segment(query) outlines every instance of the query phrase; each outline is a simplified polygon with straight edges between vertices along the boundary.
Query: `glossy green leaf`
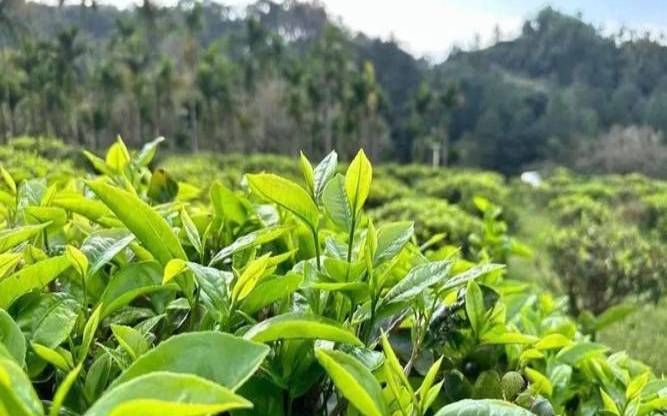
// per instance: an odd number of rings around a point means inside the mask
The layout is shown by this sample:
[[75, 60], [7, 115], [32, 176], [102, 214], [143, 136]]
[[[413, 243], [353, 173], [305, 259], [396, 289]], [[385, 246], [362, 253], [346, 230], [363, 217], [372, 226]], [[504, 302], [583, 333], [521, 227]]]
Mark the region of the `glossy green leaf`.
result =
[[67, 214], [65, 210], [60, 208], [48, 206], [49, 207], [41, 206], [29, 206], [24, 209], [24, 215], [27, 223], [32, 224], [43, 223], [47, 223], [47, 230], [56, 230], [66, 224], [67, 220]]
[[99, 201], [88, 198], [78, 193], [72, 192], [62, 192], [57, 194], [52, 201], [53, 206], [62, 208], [70, 212], [78, 214], [102, 225], [111, 227], [123, 225], [117, 219], [113, 217], [113, 213], [106, 205]]
[[166, 221], [153, 209], [134, 194], [99, 181], [95, 181], [87, 183], [100, 200], [102, 200], [151, 253], [163, 265], [173, 258], [187, 259], [178, 239]]
[[259, 342], [270, 342], [283, 339], [318, 339], [351, 344], [360, 346], [364, 344], [349, 330], [341, 326], [338, 322], [316, 315], [305, 313], [286, 313], [261, 322], [252, 327], [249, 331], [245, 333], [244, 338]]
[[361, 210], [369, 194], [372, 178], [372, 167], [363, 150], [359, 150], [356, 156], [350, 164], [346, 172], [345, 179], [345, 190], [349, 200], [350, 205], [355, 215]]
[[298, 289], [303, 279], [303, 275], [296, 273], [289, 273], [285, 276], [272, 278], [263, 281], [245, 298], [241, 304], [241, 308], [248, 314], [253, 314], [262, 308], [272, 303], [285, 298]]
[[314, 169], [314, 193], [316, 200], [319, 200], [329, 180], [334, 176], [338, 160], [338, 156], [335, 151], [331, 151]]
[[269, 265], [269, 255], [267, 254], [248, 263], [240, 275], [232, 291], [232, 297], [236, 300], [243, 300], [255, 287], [260, 280], [265, 274]]
[[134, 360], [149, 350], [150, 346], [144, 335], [135, 329], [124, 325], [116, 325], [112, 324], [111, 327], [112, 332], [119, 344], [130, 356]]
[[315, 190], [314, 173], [312, 165], [304, 153], [300, 152], [299, 164], [306, 184], [312, 195], [315, 195]]
[[649, 380], [649, 372], [645, 372], [638, 376], [633, 378], [627, 386], [625, 394], [626, 400], [631, 400], [640, 396], [642, 391], [647, 384]]
[[111, 355], [107, 352], [105, 352], [92, 362], [87, 372], [84, 383], [83, 390], [85, 397], [89, 402], [93, 402], [98, 398], [99, 398], [107, 384], [107, 383], [111, 376], [112, 362]]
[[25, 360], [26, 350], [26, 344], [25, 337], [17, 324], [14, 320], [4, 309], [0, 309], [0, 343], [4, 345], [7, 350], [16, 361], [18, 364], [22, 366]]
[[224, 387], [203, 378], [190, 374], [182, 374], [159, 371], [143, 375], [121, 384], [117, 385], [102, 396], [83, 416], [203, 416], [213, 414], [220, 414], [231, 410], [252, 407], [251, 403]]
[[12, 275], [0, 280], [0, 308], [7, 308], [13, 304], [13, 302], [21, 296], [35, 289], [40, 289], [48, 284], [71, 266], [70, 262], [65, 255], [46, 259], [25, 267]]
[[168, 263], [165, 269], [163, 277], [163, 284], [168, 282], [180, 274], [188, 270], [192, 272], [201, 291], [199, 292], [202, 302], [212, 316], [218, 321], [221, 319], [221, 314], [228, 308], [230, 300], [229, 289], [230, 283], [234, 277], [231, 272], [222, 271], [216, 268], [203, 266], [193, 262], [185, 262], [178, 259], [174, 259]]
[[524, 371], [526, 375], [531, 382], [530, 387], [532, 391], [550, 396], [553, 394], [553, 387], [550, 381], [545, 375], [538, 371], [531, 368], [527, 367]]
[[245, 340], [231, 335], [218, 332], [205, 331], [176, 335], [163, 342], [156, 347], [141, 356], [114, 381], [113, 385], [118, 385], [146, 374], [157, 371], [168, 371], [174, 373], [194, 374], [222, 385], [232, 390], [236, 390], [257, 370], [269, 350], [266, 346]]
[[100, 302], [103, 306], [101, 317], [103, 319], [122, 307], [127, 305], [135, 299], [140, 296], [167, 289], [169, 288], [161, 284], [162, 278], [162, 271], [160, 265], [155, 262], [141, 262], [127, 265], [113, 275], [110, 281], [101, 296]]
[[221, 250], [213, 256], [209, 263], [209, 266], [215, 265], [233, 254], [249, 248], [264, 244], [276, 239], [284, 234], [288, 230], [283, 227], [272, 227], [255, 231], [244, 235], [240, 237], [231, 244]]
[[323, 190], [322, 197], [322, 203], [329, 217], [337, 227], [348, 232], [350, 231], [352, 225], [353, 217], [352, 209], [345, 191], [344, 177], [340, 174], [333, 177], [327, 184]]
[[400, 302], [407, 301], [422, 293], [426, 289], [439, 283], [444, 283], [451, 269], [452, 264], [449, 260], [427, 263], [418, 265], [411, 269], [409, 273], [386, 293], [382, 300], [382, 304], [396, 303]]
[[156, 203], [163, 204], [173, 201], [178, 194], [179, 188], [178, 184], [164, 169], [158, 168], [152, 173], [150, 182], [146, 193], [149, 198]]
[[[31, 341], [41, 344], [50, 348], [54, 348], [63, 343], [69, 336], [76, 323], [77, 318], [81, 308], [78, 302], [74, 299], [63, 294], [50, 294], [41, 298], [39, 302], [31, 305], [31, 307], [22, 313], [20, 323], [25, 326], [30, 332]], [[24, 321], [23, 316], [29, 317], [31, 321]]]
[[65, 254], [68, 259], [74, 268], [80, 276], [86, 276], [89, 268], [89, 262], [85, 254], [75, 247], [70, 245], [67, 245], [65, 250]]
[[9, 252], [0, 254], [0, 280], [7, 275], [12, 272], [13, 272], [16, 267], [22, 259], [23, 257], [22, 253], [14, 253]]
[[377, 247], [373, 259], [373, 263], [377, 265], [391, 259], [399, 253], [405, 245], [412, 237], [414, 233], [414, 222], [397, 222], [384, 225], [377, 230]]
[[511, 403], [500, 400], [492, 399], [476, 400], [466, 399], [447, 405], [438, 411], [434, 416], [535, 416], [532, 412], [515, 405]]
[[49, 224], [38, 224], [36, 225], [28, 225], [16, 228], [5, 229], [0, 231], [0, 254], [18, 245], [27, 241], [41, 232]]
[[476, 279], [488, 273], [503, 269], [506, 267], [501, 264], [488, 263], [486, 264], [482, 264], [471, 268], [463, 272], [452, 277], [446, 282], [442, 288], [444, 290], [448, 290], [467, 283], [468, 281]]
[[555, 357], [560, 361], [575, 366], [581, 361], [595, 355], [602, 354], [610, 349], [606, 346], [601, 344], [590, 342], [581, 342], [562, 349]]
[[83, 150], [83, 154], [89, 161], [93, 167], [96, 171], [104, 174], [111, 175], [114, 173], [112, 167], [106, 164], [105, 160], [94, 154], [86, 150]]
[[381, 338], [382, 347], [384, 352], [385, 360], [385, 371], [388, 379], [397, 379], [400, 383], [402, 388], [407, 389], [413, 396], [414, 394], [412, 388], [396, 355], [388, 339], [384, 333], [382, 333]]
[[617, 416], [621, 416], [617, 405], [611, 397], [602, 389], [600, 389], [600, 394], [602, 399], [604, 412], [605, 411]]
[[42, 404], [33, 388], [29, 378], [15, 362], [9, 359], [4, 358], [0, 358], [0, 409], [3, 409], [7, 415], [16, 416], [39, 416], [44, 415], [44, 410]]
[[101, 319], [101, 312], [104, 305], [99, 305], [91, 314], [86, 323], [84, 327], [81, 343], [79, 347], [79, 358], [78, 362], [83, 362], [88, 354], [89, 351], [94, 340], [95, 333], [97, 332]]
[[144, 144], [137, 154], [132, 158], [136, 163], [141, 166], [148, 166], [153, 159], [157, 151], [158, 145], [166, 139], [163, 137], [158, 137], [153, 140]]
[[111, 168], [114, 172], [118, 173], [122, 173], [129, 163], [131, 158], [128, 150], [124, 143], [120, 137], [118, 137], [115, 143], [110, 146], [107, 152], [105, 160], [106, 165]]
[[37, 343], [31, 343], [32, 349], [42, 360], [65, 372], [69, 372], [74, 366], [74, 364], [71, 355], [65, 354], [62, 349], [50, 348]]
[[473, 332], [478, 336], [480, 335], [481, 328], [484, 321], [485, 309], [483, 296], [480, 287], [476, 284], [474, 280], [469, 280], [468, 283], [466, 292], [465, 303], [466, 314], [470, 323]]
[[331, 378], [344, 397], [362, 414], [368, 416], [384, 416], [389, 414], [388, 410], [383, 398], [381, 386], [370, 371], [361, 363], [349, 355], [339, 351], [328, 351], [321, 349], [317, 349], [315, 353], [318, 361]]
[[535, 346], [539, 350], [544, 350], [555, 349], [565, 347], [571, 345], [572, 341], [568, 338], [560, 334], [551, 334], [546, 336], [537, 342]]
[[252, 175], [247, 175], [249, 185], [253, 192], [263, 199], [274, 203], [286, 209], [291, 212], [311, 228], [317, 229], [319, 221], [319, 211], [317, 207], [306, 191], [301, 187], [293, 182], [279, 176], [271, 174], [256, 174]]
[[226, 187], [221, 182], [217, 181], [211, 186], [210, 193], [210, 197], [212, 204], [217, 216], [236, 223], [241, 224], [245, 222], [247, 215], [246, 209], [238, 196]]
[[0, 172], [2, 177], [4, 181], [7, 185], [12, 193], [16, 195], [17, 189], [16, 183], [10, 173], [2, 166], [0, 166]]
[[185, 209], [182, 209], [180, 215], [181, 222], [185, 231], [188, 240], [198, 253], [200, 254], [203, 252], [203, 248], [202, 241], [196, 226]]
[[85, 254], [89, 261], [89, 275], [93, 275], [99, 271], [134, 240], [134, 235], [123, 229], [103, 229], [90, 234], [84, 241], [81, 246], [81, 251]]
[[60, 384], [54, 395], [53, 402], [49, 411], [49, 416], [58, 416], [61, 408], [67, 396], [73, 385], [76, 381], [80, 373], [82, 368], [82, 364], [80, 364], [70, 371], [65, 378]]

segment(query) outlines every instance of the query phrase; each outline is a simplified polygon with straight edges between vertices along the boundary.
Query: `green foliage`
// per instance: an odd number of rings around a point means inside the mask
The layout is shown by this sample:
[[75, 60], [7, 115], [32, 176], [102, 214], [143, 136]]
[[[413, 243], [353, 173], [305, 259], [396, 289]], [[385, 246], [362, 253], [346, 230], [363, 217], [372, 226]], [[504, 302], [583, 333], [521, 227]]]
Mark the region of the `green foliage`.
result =
[[505, 185], [503, 176], [495, 173], [487, 172], [446, 171], [438, 172], [438, 176], [427, 177], [417, 183], [416, 189], [418, 193], [434, 197], [443, 198], [452, 204], [456, 204], [467, 211], [473, 214], [477, 212], [477, 208], [473, 202], [473, 197], [482, 197], [499, 206], [506, 206], [509, 190]]
[[631, 351], [636, 358], [640, 359], [655, 370], [657, 374], [667, 374], [667, 358], [660, 347], [667, 342], [667, 335], [661, 331], [656, 331], [656, 328], [661, 328], [667, 325], [667, 308], [664, 300], [657, 304], [647, 304], [639, 307], [639, 310], [622, 320], [615, 322], [599, 331], [599, 339], [613, 348], [620, 351]]
[[[323, 156], [336, 146], [344, 160], [351, 159], [360, 145], [375, 159], [475, 166], [511, 174], [543, 162], [554, 162], [588, 170], [621, 172], [636, 171], [663, 176], [667, 151], [660, 137], [667, 129], [664, 115], [667, 101], [664, 81], [666, 48], [656, 38], [636, 36], [632, 29], [609, 34], [578, 18], [546, 7], [523, 22], [521, 33], [509, 40], [499, 35], [492, 46], [451, 53], [445, 61], [430, 64], [401, 49], [399, 42], [353, 36], [317, 2], [286, 2], [251, 8], [250, 13], [224, 13], [217, 3], [185, 1], [170, 7], [158, 7], [150, 3], [135, 9], [95, 7], [96, 3], [52, 5], [4, 1], [0, 39], [4, 49], [0, 66], [7, 69], [0, 77], [0, 130], [5, 138], [26, 135], [58, 135], [79, 144], [100, 148], [113, 142], [118, 131], [142, 144], [150, 135], [165, 134], [171, 148], [245, 153], [266, 152], [289, 154], [304, 148], [310, 156]], [[42, 138], [40, 156], [48, 160], [68, 158], [67, 151]], [[242, 171], [282, 172], [267, 164], [231, 172], [235, 184]], [[35, 141], [20, 139], [13, 148], [27, 155], [33, 151]], [[193, 168], [207, 173], [206, 165]], [[291, 32], [300, 32], [297, 42]]]
[[637, 229], [630, 227], [620, 227], [611, 223], [600, 225], [584, 221], [578, 226], [562, 229], [555, 235], [550, 247], [552, 254], [554, 268], [561, 278], [569, 296], [572, 310], [577, 313], [586, 309], [598, 315], [611, 306], [621, 303], [626, 296], [647, 294], [655, 300], [664, 289], [664, 276], [666, 271], [664, 267], [665, 249], [661, 244], [644, 238]]
[[469, 234], [478, 233], [482, 230], [482, 220], [469, 214], [458, 207], [440, 199], [420, 197], [394, 200], [372, 211], [371, 215], [378, 221], [392, 221], [409, 220], [414, 221], [416, 234], [418, 241], [428, 241], [431, 237], [440, 233], [445, 233], [445, 241], [455, 245], [461, 244], [464, 252], [469, 253], [471, 249], [468, 240]]
[[[264, 173], [247, 175], [245, 193], [215, 182], [209, 191], [184, 199], [180, 191], [191, 185], [180, 181], [179, 193], [161, 201], [150, 195], [155, 176], [171, 177], [164, 169], [147, 169], [154, 148], [132, 153], [118, 140], [104, 159], [88, 154], [102, 174], [94, 179], [72, 176], [65, 182], [16, 181], [17, 198], [5, 201], [4, 247], [0, 257], [6, 264], [0, 282], [0, 407], [12, 415], [126, 415], [291, 414], [437, 415], [538, 414], [593, 414], [603, 411], [646, 415], [667, 409], [664, 388], [645, 365], [594, 341], [588, 333], [613, 323], [630, 310], [623, 306], [580, 323], [566, 315], [567, 299], [556, 299], [540, 289], [508, 278], [502, 262], [513, 250], [498, 206], [483, 197], [473, 198], [478, 217], [436, 198], [415, 199], [410, 206], [395, 208], [407, 220], [393, 221], [379, 214], [394, 201], [367, 214], [365, 204], [372, 194], [372, 167], [362, 151], [343, 174], [337, 174], [333, 155], [314, 167], [302, 156], [302, 180]], [[463, 252], [427, 239], [445, 227], [422, 228], [424, 219], [451, 218], [454, 213], [477, 228], [446, 241], [452, 244], [470, 243]], [[74, 195], [90, 209], [81, 209], [81, 204], [54, 204]], [[4, 188], [11, 192], [13, 179], [5, 177]], [[420, 212], [421, 218], [410, 218], [410, 212]]]

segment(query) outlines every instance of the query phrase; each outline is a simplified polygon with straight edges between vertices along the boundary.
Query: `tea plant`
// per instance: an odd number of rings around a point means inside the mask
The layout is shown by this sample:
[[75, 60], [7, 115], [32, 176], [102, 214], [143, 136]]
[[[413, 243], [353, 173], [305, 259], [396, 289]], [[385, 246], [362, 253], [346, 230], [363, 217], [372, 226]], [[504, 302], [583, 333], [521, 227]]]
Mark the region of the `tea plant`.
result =
[[[503, 264], [465, 260], [456, 249], [431, 251], [416, 240], [412, 221], [376, 223], [363, 210], [371, 190], [372, 167], [362, 150], [341, 174], [334, 151], [314, 167], [302, 153], [298, 164], [304, 185], [271, 173], [247, 174], [243, 193], [215, 181], [203, 198], [193, 186], [177, 182], [163, 169], [149, 170], [159, 139], [132, 153], [119, 139], [103, 158], [86, 153], [101, 175], [94, 178], [71, 177], [65, 183], [33, 178], [17, 182], [2, 169], [4, 200], [0, 249], [0, 415], [60, 415], [111, 416], [247, 414], [260, 415], [449, 415], [655, 414], [667, 410], [667, 381], [655, 378], [648, 367], [589, 339], [564, 312], [564, 301], [506, 277]], [[497, 244], [497, 229], [477, 242], [480, 253]], [[490, 210], [484, 218], [490, 228], [497, 216]]]

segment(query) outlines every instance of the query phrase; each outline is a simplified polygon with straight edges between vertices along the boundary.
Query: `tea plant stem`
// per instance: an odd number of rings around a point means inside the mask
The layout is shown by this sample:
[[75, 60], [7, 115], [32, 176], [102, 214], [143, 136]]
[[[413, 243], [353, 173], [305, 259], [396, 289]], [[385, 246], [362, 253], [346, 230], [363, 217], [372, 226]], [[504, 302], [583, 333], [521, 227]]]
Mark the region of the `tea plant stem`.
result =
[[356, 225], [356, 215], [354, 215], [352, 219], [350, 232], [349, 235], [348, 245], [347, 256], [347, 262], [350, 263], [352, 258], [352, 254], [354, 239], [354, 233]]
[[[318, 272], [322, 271], [321, 270], [321, 261], [320, 257], [321, 255], [320, 251], [319, 238], [319, 233], [316, 228], [312, 227], [311, 230], [313, 235], [315, 250], [316, 264]], [[321, 312], [319, 310], [320, 308], [320, 290], [314, 290], [315, 304], [314, 311], [317, 315]]]
[[84, 317], [87, 321], [88, 317], [88, 311], [87, 290], [87, 281], [86, 276], [87, 275], [83, 274], [81, 275], [82, 281], [83, 301], [83, 309]]
[[199, 301], [199, 291], [196, 291], [193, 302], [190, 317], [189, 328], [191, 331], [195, 330], [196, 321], [197, 317], [197, 313]]
[[292, 412], [293, 398], [289, 391], [286, 391], [286, 404], [285, 415], [287, 416], [291, 416]]
[[317, 229], [313, 228], [311, 228], [312, 233], [313, 235], [315, 248], [316, 262], [317, 267], [318, 271], [321, 271], [320, 249], [319, 242], [319, 233]]

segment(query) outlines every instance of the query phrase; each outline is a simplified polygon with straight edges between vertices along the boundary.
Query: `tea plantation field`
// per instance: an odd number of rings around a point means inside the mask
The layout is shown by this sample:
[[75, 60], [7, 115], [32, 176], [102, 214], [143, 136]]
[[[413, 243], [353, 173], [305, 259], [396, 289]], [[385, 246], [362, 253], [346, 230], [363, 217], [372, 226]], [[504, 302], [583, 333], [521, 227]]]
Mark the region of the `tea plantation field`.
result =
[[352, 161], [339, 161], [334, 151], [321, 160], [265, 155], [169, 155], [157, 140], [139, 149], [128, 149], [121, 139], [103, 153], [70, 148], [55, 140], [20, 138], [0, 147], [0, 415], [365, 415], [657, 415], [667, 413], [667, 359], [667, 305], [662, 301], [667, 279], [667, 183], [638, 176], [582, 177], [564, 170], [552, 171], [538, 187], [489, 172], [408, 165], [373, 165], [361, 150]]

